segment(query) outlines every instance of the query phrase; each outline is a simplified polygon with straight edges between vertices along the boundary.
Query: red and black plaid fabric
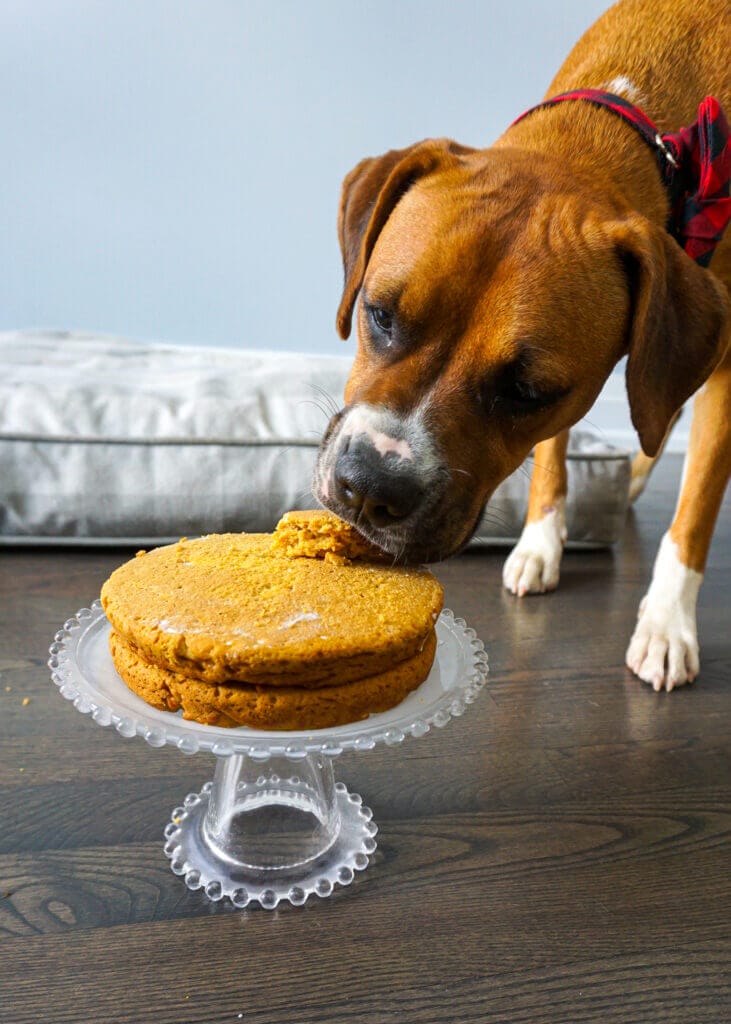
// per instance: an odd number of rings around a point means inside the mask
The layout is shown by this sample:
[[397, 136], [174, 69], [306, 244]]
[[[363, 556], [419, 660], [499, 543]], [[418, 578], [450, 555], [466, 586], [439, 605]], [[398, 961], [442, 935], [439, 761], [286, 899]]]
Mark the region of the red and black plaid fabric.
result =
[[646, 142], [656, 150], [661, 174], [670, 193], [671, 209], [668, 229], [692, 259], [706, 268], [731, 216], [731, 199], [729, 193], [731, 174], [731, 143], [728, 123], [720, 103], [713, 97], [706, 97], [699, 106], [697, 121], [675, 133], [661, 134], [644, 112], [621, 96], [593, 89], [581, 89], [558, 95], [528, 110], [512, 123], [517, 123], [535, 110], [569, 100], [582, 100], [596, 104], [620, 116], [637, 130]]

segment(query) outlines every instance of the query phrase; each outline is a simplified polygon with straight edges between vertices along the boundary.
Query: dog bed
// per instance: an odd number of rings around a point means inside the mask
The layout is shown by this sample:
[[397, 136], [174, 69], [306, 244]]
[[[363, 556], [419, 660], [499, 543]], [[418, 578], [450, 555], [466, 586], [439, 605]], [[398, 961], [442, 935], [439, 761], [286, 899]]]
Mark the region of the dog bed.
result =
[[[310, 486], [319, 439], [331, 413], [340, 404], [351, 358], [140, 343], [114, 337], [62, 331], [19, 331], [0, 334], [0, 544], [41, 543], [151, 545], [210, 532], [271, 531], [285, 510], [314, 507]], [[620, 536], [628, 499], [630, 456], [585, 430], [573, 430], [568, 455], [567, 529], [570, 546], [606, 546]], [[527, 501], [529, 473], [523, 468], [504, 481], [493, 496], [473, 544], [510, 543], [520, 535]]]

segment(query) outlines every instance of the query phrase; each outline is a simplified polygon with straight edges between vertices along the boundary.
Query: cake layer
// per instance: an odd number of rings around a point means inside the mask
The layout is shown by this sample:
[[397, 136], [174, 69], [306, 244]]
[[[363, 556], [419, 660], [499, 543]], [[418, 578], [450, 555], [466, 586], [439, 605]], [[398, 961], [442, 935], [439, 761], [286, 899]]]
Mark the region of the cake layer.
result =
[[363, 562], [341, 565], [315, 558], [288, 558], [272, 549], [271, 534], [224, 534], [186, 540], [139, 555], [116, 570], [102, 588], [102, 605], [114, 629], [147, 662], [172, 672], [211, 683], [241, 682], [274, 686], [318, 687], [376, 675], [419, 655], [442, 607], [442, 587], [426, 569], [381, 566]]
[[288, 686], [271, 687], [232, 683], [212, 684], [161, 668], [147, 661], [113, 630], [110, 637], [110, 647], [115, 666], [126, 685], [148, 703], [160, 709], [175, 712], [182, 709], [185, 718], [206, 724], [230, 727], [241, 726], [269, 730], [313, 730], [336, 726], [363, 719], [371, 713], [385, 711], [399, 703], [427, 678], [435, 655], [436, 637], [433, 630], [428, 634], [420, 653], [390, 669], [367, 678], [317, 689]]

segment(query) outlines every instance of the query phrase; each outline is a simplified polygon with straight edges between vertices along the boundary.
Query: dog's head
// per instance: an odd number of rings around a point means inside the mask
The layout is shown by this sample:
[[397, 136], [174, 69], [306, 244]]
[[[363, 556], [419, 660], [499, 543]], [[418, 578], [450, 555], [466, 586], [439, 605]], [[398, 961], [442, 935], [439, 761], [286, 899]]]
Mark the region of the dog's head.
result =
[[315, 476], [316, 497], [387, 551], [411, 561], [433, 561], [457, 551], [470, 537], [494, 488], [525, 459], [534, 445], [576, 422], [588, 411], [617, 360], [627, 354], [627, 387], [633, 421], [647, 454], [655, 454], [675, 412], [703, 382], [721, 357], [726, 309], [725, 291], [712, 274], [696, 266], [667, 234], [611, 197], [596, 197], [589, 182], [578, 181], [557, 160], [509, 148], [472, 151], [445, 140], [431, 140], [360, 163], [345, 179], [338, 219], [346, 282], [337, 320], [340, 336], [348, 337], [357, 300], [358, 351], [345, 392], [346, 407], [332, 418], [322, 443]]

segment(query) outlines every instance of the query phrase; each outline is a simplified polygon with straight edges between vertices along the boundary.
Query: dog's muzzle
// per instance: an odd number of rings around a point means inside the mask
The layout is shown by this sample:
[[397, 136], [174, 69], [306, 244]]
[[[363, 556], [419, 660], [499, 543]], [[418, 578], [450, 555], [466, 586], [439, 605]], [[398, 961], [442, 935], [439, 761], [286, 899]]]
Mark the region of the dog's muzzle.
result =
[[384, 407], [359, 404], [341, 411], [332, 421], [321, 446], [314, 481], [314, 494], [327, 507], [351, 523], [370, 540], [394, 556], [424, 561], [429, 555], [433, 531], [429, 529], [432, 514], [448, 484], [449, 477], [424, 426], [416, 416], [399, 416]]
[[354, 516], [376, 530], [402, 525], [407, 518], [416, 512], [424, 497], [424, 491], [417, 473], [401, 465], [403, 460], [393, 453], [382, 455], [366, 435], [354, 438], [348, 438], [335, 462], [333, 474], [334, 497], [340, 503], [350, 509]]

